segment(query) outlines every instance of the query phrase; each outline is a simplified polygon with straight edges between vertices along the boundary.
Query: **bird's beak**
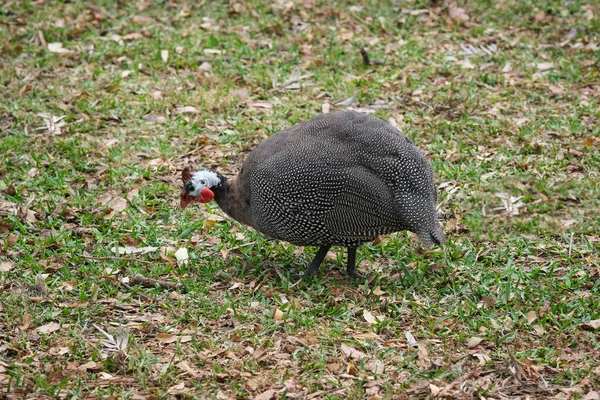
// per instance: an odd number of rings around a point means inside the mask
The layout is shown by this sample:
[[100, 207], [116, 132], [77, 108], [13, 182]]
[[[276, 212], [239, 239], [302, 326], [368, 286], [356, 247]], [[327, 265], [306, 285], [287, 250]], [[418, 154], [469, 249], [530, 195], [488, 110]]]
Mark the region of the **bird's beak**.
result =
[[193, 201], [194, 199], [195, 198], [186, 193], [182, 191], [180, 195], [180, 207], [183, 211], [189, 204], [189, 203]]

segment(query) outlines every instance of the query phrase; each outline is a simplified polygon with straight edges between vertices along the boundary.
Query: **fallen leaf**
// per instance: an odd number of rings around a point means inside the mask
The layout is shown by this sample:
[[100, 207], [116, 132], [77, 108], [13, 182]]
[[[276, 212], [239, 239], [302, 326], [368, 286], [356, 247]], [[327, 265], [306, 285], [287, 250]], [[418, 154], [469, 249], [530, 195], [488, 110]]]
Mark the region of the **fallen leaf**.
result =
[[140, 196], [139, 195], [139, 189], [137, 188], [135, 188], [131, 190], [127, 193], [127, 200], [132, 201], [134, 197]]
[[185, 382], [180, 382], [179, 384], [172, 386], [168, 389], [168, 393], [173, 394], [181, 393], [185, 388]]
[[344, 355], [357, 361], [360, 361], [366, 358], [367, 356], [366, 354], [356, 349], [355, 348], [344, 343], [342, 343], [340, 348], [342, 352]]
[[122, 211], [126, 209], [127, 205], [127, 200], [119, 196], [118, 196], [114, 198], [113, 199], [109, 205], [110, 208], [118, 212], [118, 211]]
[[595, 330], [599, 328], [600, 328], [600, 319], [595, 319], [597, 320], [591, 320], [587, 322], [585, 322], [581, 324], [584, 329], [588, 329]]
[[50, 323], [44, 325], [37, 328], [36, 327], [36, 332], [47, 334], [50, 334], [60, 329], [60, 325], [58, 323], [54, 322], [50, 322]]
[[272, 389], [270, 389], [254, 397], [254, 400], [270, 400], [274, 398], [275, 396], [276, 391]]
[[526, 316], [527, 319], [530, 324], [534, 322], [537, 318], [537, 316], [536, 312], [532, 310], [527, 313]]
[[27, 176], [31, 178], [33, 178], [37, 175], [38, 171], [38, 169], [34, 167], [27, 172]]
[[156, 338], [160, 343], [167, 344], [176, 342], [178, 338], [177, 335], [170, 334], [166, 333], [157, 333]]
[[552, 69], [554, 66], [555, 65], [551, 62], [541, 62], [543, 63], [539, 63], [536, 65], [538, 70], [541, 72], [543, 72]]
[[189, 256], [188, 252], [186, 248], [181, 248], [176, 251], [174, 255], [178, 263], [178, 265], [183, 265], [187, 264], [189, 260]]
[[361, 333], [353, 335], [353, 337], [357, 340], [377, 339], [380, 337], [375, 333], [373, 332], [368, 332], [366, 333]]
[[32, 318], [30, 314], [27, 313], [23, 315], [22, 320], [22, 325], [19, 326], [20, 329], [24, 331], [28, 329], [32, 321]]
[[161, 58], [165, 63], [167, 62], [169, 57], [169, 53], [168, 50], [161, 50]]
[[186, 361], [180, 361], [176, 366], [183, 371], [188, 373], [188, 374], [194, 378], [199, 378], [201, 375], [199, 371], [195, 369]]
[[188, 113], [197, 114], [199, 113], [198, 109], [193, 106], [182, 106], [184, 107], [179, 107], [174, 110], [176, 114], [183, 114]]
[[370, 324], [375, 324], [380, 322], [383, 321], [384, 317], [382, 316], [375, 316], [369, 311], [365, 309], [363, 311], [363, 316], [366, 321]]
[[339, 35], [342, 40], [345, 41], [351, 41], [354, 37], [354, 32], [351, 30], [342, 30]]
[[482, 366], [486, 364], [487, 363], [491, 362], [491, 358], [486, 354], [482, 353], [474, 353], [473, 356], [479, 359], [479, 365]]
[[476, 347], [478, 345], [483, 341], [483, 338], [479, 337], [471, 337], [467, 342], [467, 346], [470, 348]]
[[103, 206], [107, 206], [111, 209], [115, 211], [122, 211], [126, 209], [127, 205], [127, 200], [119, 196], [114, 196], [110, 194], [103, 194], [97, 201]]
[[469, 20], [470, 16], [467, 14], [465, 9], [463, 8], [457, 7], [456, 3], [451, 3], [453, 4], [450, 4], [448, 9], [450, 18], [456, 21], [460, 21], [464, 22]]
[[441, 389], [441, 388], [433, 384], [429, 384], [429, 388], [433, 397], [435, 397], [440, 393]]
[[126, 41], [133, 40], [142, 39], [144, 38], [143, 34], [142, 34], [138, 32], [134, 32], [121, 37], [121, 39]]
[[546, 332], [544, 328], [540, 325], [536, 325], [532, 327], [538, 336], [543, 336]]
[[54, 42], [52, 43], [48, 43], [47, 46], [48, 50], [52, 53], [63, 55], [73, 54], [77, 52], [64, 48], [63, 47], [62, 43], [58, 42]]
[[418, 347], [418, 344], [412, 333], [407, 331], [406, 333], [405, 331], [405, 336], [410, 346], [415, 348]]
[[366, 368], [370, 371], [376, 374], [383, 374], [385, 370], [385, 366], [383, 362], [380, 360], [375, 360]]
[[381, 290], [380, 286], [378, 286], [372, 291], [372, 295], [373, 294], [377, 296], [381, 296], [385, 294], [386, 294], [386, 292], [382, 290]]
[[598, 392], [594, 391], [591, 391], [585, 395], [582, 400], [600, 400], [600, 395]]
[[86, 363], [81, 365], [77, 368], [77, 369], [84, 372], [89, 370], [92, 371], [100, 371], [104, 369], [104, 367], [102, 363], [97, 363], [93, 361], [90, 361]]
[[282, 321], [284, 316], [284, 314], [282, 310], [278, 308], [278, 309], [275, 310], [274, 315], [274, 320], [277, 321]]
[[159, 247], [152, 247], [152, 246], [137, 248], [139, 247], [127, 246], [125, 247], [113, 247], [110, 249], [111, 253], [114, 253], [118, 255], [131, 254], [144, 254], [153, 252], [159, 249], [157, 248]]
[[6, 272], [10, 271], [13, 267], [14, 265], [13, 263], [9, 261], [5, 261], [5, 262], [0, 263], [0, 272]]

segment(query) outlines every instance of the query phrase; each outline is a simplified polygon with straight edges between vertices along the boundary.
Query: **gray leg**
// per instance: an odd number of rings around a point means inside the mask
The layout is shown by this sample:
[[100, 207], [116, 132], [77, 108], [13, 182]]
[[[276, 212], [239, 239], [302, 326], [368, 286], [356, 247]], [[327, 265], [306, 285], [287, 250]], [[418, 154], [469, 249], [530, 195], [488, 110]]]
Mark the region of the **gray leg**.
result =
[[357, 248], [355, 247], [348, 247], [347, 262], [347, 274], [349, 278], [354, 279], [362, 279], [363, 277], [364, 276], [360, 275], [356, 269], [356, 252]]
[[304, 278], [306, 278], [312, 275], [317, 272], [321, 264], [327, 253], [331, 247], [331, 245], [328, 245], [320, 247], [313, 260], [309, 266], [304, 273]]

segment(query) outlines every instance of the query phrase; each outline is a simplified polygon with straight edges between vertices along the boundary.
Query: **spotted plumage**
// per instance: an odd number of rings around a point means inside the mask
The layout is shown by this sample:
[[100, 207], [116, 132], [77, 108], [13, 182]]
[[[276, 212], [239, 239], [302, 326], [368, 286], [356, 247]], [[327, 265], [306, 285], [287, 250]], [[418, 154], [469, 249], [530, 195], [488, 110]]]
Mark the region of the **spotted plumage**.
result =
[[[182, 194], [182, 208], [195, 198], [204, 188], [208, 188], [221, 208], [234, 219], [251, 226], [268, 236], [302, 246], [321, 246], [307, 273], [316, 271], [328, 249], [333, 245], [349, 247], [348, 273], [356, 275], [354, 264], [356, 247], [383, 234], [406, 230], [414, 232], [426, 246], [444, 243], [445, 237], [438, 220], [436, 209], [436, 189], [431, 168], [423, 153], [396, 129], [384, 121], [362, 113], [345, 111], [321, 115], [269, 137], [250, 153], [236, 179], [230, 181], [220, 174], [210, 171], [184, 172], [185, 185]], [[209, 196], [198, 201], [205, 201]]]

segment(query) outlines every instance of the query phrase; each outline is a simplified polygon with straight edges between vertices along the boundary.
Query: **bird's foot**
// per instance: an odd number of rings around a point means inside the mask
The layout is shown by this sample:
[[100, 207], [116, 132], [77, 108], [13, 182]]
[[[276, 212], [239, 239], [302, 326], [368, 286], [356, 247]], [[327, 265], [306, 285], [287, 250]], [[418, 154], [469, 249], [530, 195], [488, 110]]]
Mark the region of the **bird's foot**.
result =
[[349, 279], [354, 281], [357, 280], [364, 280], [365, 278], [365, 276], [359, 273], [358, 270], [354, 269], [347, 271], [347, 275]]

